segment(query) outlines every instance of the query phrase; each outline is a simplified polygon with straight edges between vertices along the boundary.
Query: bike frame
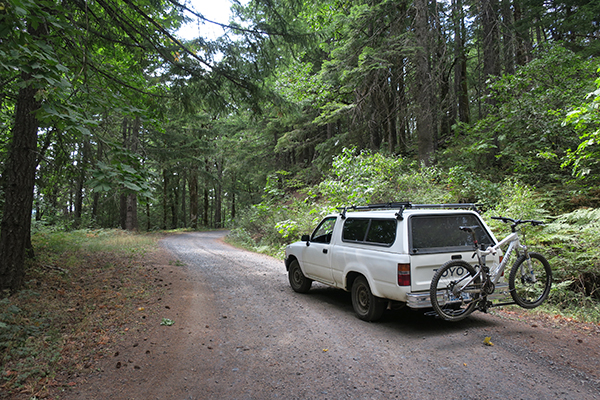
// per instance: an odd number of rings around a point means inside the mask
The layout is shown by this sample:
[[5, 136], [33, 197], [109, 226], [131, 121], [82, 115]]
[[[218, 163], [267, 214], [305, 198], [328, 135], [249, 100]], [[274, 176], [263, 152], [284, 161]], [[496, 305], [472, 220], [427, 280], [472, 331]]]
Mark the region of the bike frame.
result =
[[[517, 252], [517, 259], [520, 255], [520, 250], [527, 254], [527, 247], [520, 244], [518, 231], [515, 231], [507, 236], [494, 246], [490, 246], [485, 250], [480, 250], [478, 247], [474, 250], [478, 258], [477, 273], [472, 278], [456, 287], [457, 292], [463, 291], [469, 293], [480, 293], [482, 289], [474, 290], [465, 290], [466, 287], [473, 283], [478, 277], [483, 277], [482, 281], [486, 282], [489, 276], [491, 282], [495, 285], [498, 283], [513, 251]], [[500, 249], [508, 243], [509, 244], [501, 262], [493, 267], [494, 268], [487, 273], [486, 266], [486, 256], [490, 254], [495, 254], [503, 249]]]

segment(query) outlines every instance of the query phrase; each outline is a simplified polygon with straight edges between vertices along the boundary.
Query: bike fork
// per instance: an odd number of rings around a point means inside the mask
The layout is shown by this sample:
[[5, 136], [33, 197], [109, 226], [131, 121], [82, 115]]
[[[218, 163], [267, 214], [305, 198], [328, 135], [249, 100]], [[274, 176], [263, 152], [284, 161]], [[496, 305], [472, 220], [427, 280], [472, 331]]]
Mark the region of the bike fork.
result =
[[536, 283], [537, 281], [534, 270], [533, 269], [533, 264], [532, 259], [527, 251], [525, 251], [525, 261], [521, 266], [521, 276], [521, 280], [525, 279], [531, 283]]

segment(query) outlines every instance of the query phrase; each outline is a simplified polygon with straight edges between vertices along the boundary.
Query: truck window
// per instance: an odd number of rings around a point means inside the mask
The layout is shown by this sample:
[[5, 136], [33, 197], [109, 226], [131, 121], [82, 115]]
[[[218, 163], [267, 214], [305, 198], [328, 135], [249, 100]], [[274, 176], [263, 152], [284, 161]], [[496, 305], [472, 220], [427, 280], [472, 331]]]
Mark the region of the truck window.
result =
[[348, 218], [344, 224], [342, 240], [347, 241], [364, 242], [366, 234], [369, 224], [370, 219], [364, 219]]
[[311, 241], [317, 243], [330, 243], [332, 235], [333, 230], [337, 219], [336, 217], [330, 217], [323, 220], [315, 230], [312, 235]]
[[489, 234], [481, 224], [479, 218], [472, 214], [453, 214], [448, 215], [412, 216], [410, 219], [410, 247], [413, 254], [455, 251], [467, 251], [472, 250], [473, 246], [469, 234], [459, 229], [460, 226], [478, 226], [481, 228], [477, 230], [478, 238], [478, 242], [487, 246], [494, 243]]
[[368, 243], [372, 243], [390, 245], [394, 243], [396, 235], [397, 220], [393, 219], [372, 219], [370, 227], [367, 236], [366, 240]]
[[358, 218], [348, 218], [345, 222], [342, 235], [342, 240], [345, 241], [391, 246], [394, 242], [396, 237], [396, 231], [397, 221], [394, 219], [380, 219]]

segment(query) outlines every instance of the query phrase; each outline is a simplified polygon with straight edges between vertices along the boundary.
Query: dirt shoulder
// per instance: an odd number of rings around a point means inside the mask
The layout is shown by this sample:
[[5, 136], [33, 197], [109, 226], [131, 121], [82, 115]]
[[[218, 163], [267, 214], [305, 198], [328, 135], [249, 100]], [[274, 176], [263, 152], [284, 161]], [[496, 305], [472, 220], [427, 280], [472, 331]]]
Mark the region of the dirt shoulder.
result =
[[[167, 394], [170, 383], [164, 381], [165, 371], [176, 371], [180, 366], [180, 354], [186, 353], [186, 345], [191, 338], [196, 338], [201, 332], [191, 331], [185, 323], [202, 317], [191, 306], [191, 299], [203, 295], [197, 292], [197, 286], [190, 278], [186, 267], [181, 264], [165, 249], [159, 248], [148, 257], [145, 264], [146, 275], [139, 275], [140, 285], [150, 282], [154, 287], [149, 297], [136, 308], [131, 311], [136, 317], [124, 327], [120, 333], [111, 338], [111, 345], [106, 347], [102, 358], [97, 359], [88, 369], [67, 374], [60, 378], [62, 382], [67, 382], [67, 389], [63, 387], [52, 391], [51, 397], [63, 399], [96, 399], [105, 398], [106, 388], [111, 387], [112, 398], [144, 399], [149, 388], [158, 386], [165, 387]], [[118, 393], [123, 393], [123, 397], [119, 397]], [[210, 305], [210, 299], [205, 300]]]

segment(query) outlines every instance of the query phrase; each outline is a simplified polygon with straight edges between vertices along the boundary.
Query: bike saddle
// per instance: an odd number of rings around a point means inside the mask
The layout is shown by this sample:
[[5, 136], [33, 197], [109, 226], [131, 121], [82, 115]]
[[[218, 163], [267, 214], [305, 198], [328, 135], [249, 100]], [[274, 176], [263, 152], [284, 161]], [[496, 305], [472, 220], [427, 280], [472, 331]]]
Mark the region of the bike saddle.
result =
[[479, 228], [479, 226], [460, 226], [459, 229], [463, 231], [469, 232], [470, 233], [474, 233], [472, 232], [476, 231], [474, 230]]

